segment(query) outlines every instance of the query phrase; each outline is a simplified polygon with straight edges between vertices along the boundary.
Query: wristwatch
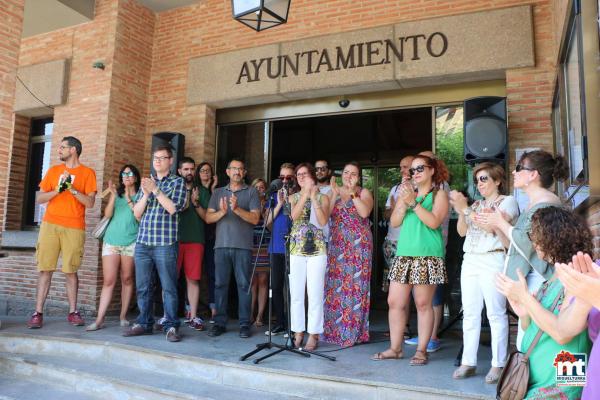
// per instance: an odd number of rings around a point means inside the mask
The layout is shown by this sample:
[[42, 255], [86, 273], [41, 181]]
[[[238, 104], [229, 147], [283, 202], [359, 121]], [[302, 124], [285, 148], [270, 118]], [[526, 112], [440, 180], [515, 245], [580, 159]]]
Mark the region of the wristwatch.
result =
[[156, 198], [161, 192], [160, 188], [157, 187], [156, 189], [152, 191], [153, 194]]
[[469, 207], [466, 208], [462, 210], [462, 214], [466, 217], [467, 217], [471, 214], [473, 210]]
[[350, 197], [352, 200], [358, 197], [355, 193], [351, 193], [350, 196]]
[[72, 189], [70, 190], [73, 195], [76, 195], [80, 193], [76, 190], [76, 189]]

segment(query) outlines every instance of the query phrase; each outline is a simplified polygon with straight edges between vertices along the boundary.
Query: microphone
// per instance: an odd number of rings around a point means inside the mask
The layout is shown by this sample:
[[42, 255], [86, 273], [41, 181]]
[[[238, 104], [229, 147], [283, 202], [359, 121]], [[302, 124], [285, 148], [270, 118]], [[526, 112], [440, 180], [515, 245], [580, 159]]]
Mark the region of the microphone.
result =
[[276, 179], [272, 181], [266, 193], [266, 197], [270, 197], [273, 193], [275, 193], [280, 190], [283, 186], [283, 183], [281, 179]]

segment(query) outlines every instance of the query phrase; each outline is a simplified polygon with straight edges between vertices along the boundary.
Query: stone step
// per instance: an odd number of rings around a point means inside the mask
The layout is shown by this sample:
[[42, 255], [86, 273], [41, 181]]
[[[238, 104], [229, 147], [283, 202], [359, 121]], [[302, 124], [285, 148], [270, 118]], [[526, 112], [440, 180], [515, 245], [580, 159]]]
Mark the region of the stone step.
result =
[[8, 364], [12, 374], [22, 377], [40, 373], [48, 381], [56, 380], [54, 374], [63, 374], [65, 379], [84, 380], [83, 392], [93, 393], [94, 386], [104, 387], [103, 392], [133, 393], [129, 396], [120, 396], [114, 398], [177, 399], [199, 398], [230, 399], [334, 399], [361, 400], [368, 399], [385, 400], [392, 399], [447, 400], [463, 398], [480, 399], [491, 398], [485, 395], [473, 395], [450, 390], [430, 388], [370, 380], [318, 374], [309, 372], [269, 368], [251, 364], [210, 359], [111, 342], [61, 337], [26, 335], [3, 332], [0, 336], [0, 351], [4, 359], [0, 365]]
[[72, 390], [57, 387], [53, 384], [49, 384], [46, 382], [33, 381], [14, 377], [3, 374], [0, 378], [0, 400], [29, 400], [34, 399], [43, 400], [61, 400], [77, 398], [77, 400], [100, 400], [100, 397], [95, 397], [79, 393], [75, 397]]
[[253, 400], [299, 400], [299, 397], [289, 396], [252, 389], [240, 389], [230, 386], [188, 378], [183, 378], [169, 374], [170, 364], [164, 364], [161, 369], [150, 370], [117, 365], [102, 360], [86, 361], [73, 357], [38, 354], [14, 354], [0, 353], [0, 369], [4, 374], [24, 377], [38, 381], [44, 381], [51, 385], [55, 382], [61, 382], [61, 386], [72, 387], [78, 394], [84, 394], [100, 399], [132, 399], [157, 400], [166, 398], [180, 400], [218, 400], [225, 399], [240, 400], [244, 399]]

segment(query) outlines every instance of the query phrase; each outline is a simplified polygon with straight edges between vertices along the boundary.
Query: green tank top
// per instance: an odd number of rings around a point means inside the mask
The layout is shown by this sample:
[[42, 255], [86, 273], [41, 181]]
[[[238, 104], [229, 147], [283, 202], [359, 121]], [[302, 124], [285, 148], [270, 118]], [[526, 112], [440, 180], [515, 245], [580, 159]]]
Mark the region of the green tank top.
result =
[[[423, 223], [412, 209], [408, 209], [403, 220], [397, 246], [396, 256], [403, 256], [422, 257], [427, 256], [444, 257], [445, 253], [441, 224], [437, 229], [431, 229]], [[425, 196], [424, 201], [419, 205], [430, 212], [432, 211], [434, 193], [432, 192]], [[422, 197], [417, 197], [416, 201], [421, 203]]]

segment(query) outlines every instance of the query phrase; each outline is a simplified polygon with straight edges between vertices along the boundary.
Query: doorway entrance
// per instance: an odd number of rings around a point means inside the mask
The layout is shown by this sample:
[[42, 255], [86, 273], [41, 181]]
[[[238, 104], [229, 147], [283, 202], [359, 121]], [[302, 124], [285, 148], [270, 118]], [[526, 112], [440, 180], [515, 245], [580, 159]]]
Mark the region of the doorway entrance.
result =
[[386, 309], [386, 294], [382, 290], [384, 279], [383, 272], [385, 267], [382, 249], [383, 242], [387, 234], [388, 222], [384, 217], [385, 205], [391, 188], [400, 181], [399, 160], [407, 155], [413, 155], [421, 151], [434, 149], [444, 160], [453, 174], [457, 188], [464, 185], [462, 153], [462, 107], [458, 105], [446, 106], [433, 106], [405, 109], [277, 120], [252, 123], [219, 126], [217, 142], [217, 170], [220, 175], [219, 182], [226, 182], [225, 169], [228, 160], [233, 157], [240, 157], [245, 160], [248, 172], [247, 183], [258, 177], [269, 181], [279, 175], [279, 166], [285, 162], [298, 163], [306, 161], [313, 163], [320, 159], [326, 160], [336, 176], [340, 176], [345, 163], [356, 160], [361, 166], [362, 186], [372, 191], [375, 202], [370, 218], [373, 235], [373, 259], [371, 285], [371, 303], [374, 308]]

